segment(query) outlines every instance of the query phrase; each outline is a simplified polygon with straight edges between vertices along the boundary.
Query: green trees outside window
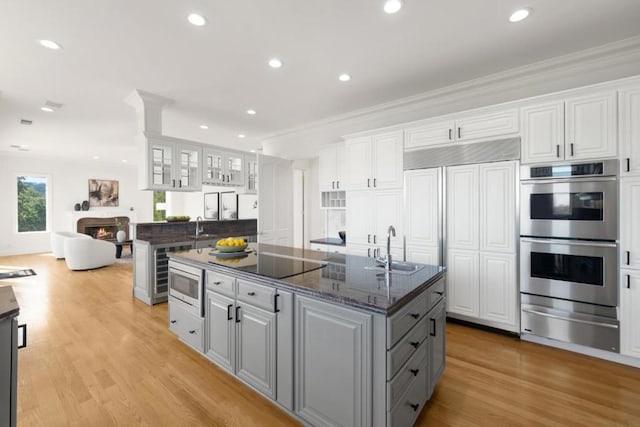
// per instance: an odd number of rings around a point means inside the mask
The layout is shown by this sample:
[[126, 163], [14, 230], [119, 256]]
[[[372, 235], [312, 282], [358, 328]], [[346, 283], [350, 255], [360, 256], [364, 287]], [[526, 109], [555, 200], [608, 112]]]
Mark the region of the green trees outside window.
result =
[[30, 176], [17, 176], [17, 195], [18, 201], [17, 205], [18, 215], [18, 232], [30, 232], [47, 231], [47, 189], [48, 185], [46, 177]]
[[153, 191], [153, 217], [154, 221], [162, 221], [166, 219], [166, 210], [165, 206], [166, 200], [166, 191]]

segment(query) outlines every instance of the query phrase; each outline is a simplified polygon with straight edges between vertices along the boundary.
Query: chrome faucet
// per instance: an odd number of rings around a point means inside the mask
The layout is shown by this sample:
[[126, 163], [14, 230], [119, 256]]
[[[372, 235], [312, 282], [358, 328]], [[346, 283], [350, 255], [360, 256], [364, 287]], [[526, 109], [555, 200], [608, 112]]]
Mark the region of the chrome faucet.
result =
[[396, 231], [393, 225], [389, 225], [387, 232], [387, 252], [385, 258], [379, 257], [375, 260], [381, 264], [385, 264], [384, 265], [385, 270], [390, 271], [392, 268], [391, 242], [391, 237], [396, 237]]
[[203, 234], [203, 228], [200, 224], [200, 220], [201, 221], [204, 219], [200, 216], [199, 215], [196, 219], [196, 221], [195, 236], [198, 237], [202, 232]]

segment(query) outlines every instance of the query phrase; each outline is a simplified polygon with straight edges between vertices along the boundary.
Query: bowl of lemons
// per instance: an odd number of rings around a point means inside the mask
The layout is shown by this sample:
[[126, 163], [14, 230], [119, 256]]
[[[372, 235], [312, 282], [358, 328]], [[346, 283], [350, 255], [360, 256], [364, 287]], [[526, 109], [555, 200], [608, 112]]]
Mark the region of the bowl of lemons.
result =
[[241, 252], [247, 248], [247, 244], [245, 240], [241, 238], [227, 237], [229, 238], [218, 240], [216, 244], [216, 249], [220, 252], [226, 253]]

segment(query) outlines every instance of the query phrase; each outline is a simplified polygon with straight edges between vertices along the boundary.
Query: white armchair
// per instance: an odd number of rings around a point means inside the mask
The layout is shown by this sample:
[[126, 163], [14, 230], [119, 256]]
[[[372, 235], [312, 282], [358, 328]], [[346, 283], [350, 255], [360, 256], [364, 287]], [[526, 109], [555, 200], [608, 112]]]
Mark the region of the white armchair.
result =
[[84, 270], [93, 269], [113, 264], [115, 263], [115, 256], [116, 248], [115, 244], [107, 241], [90, 238], [91, 239], [78, 239], [70, 238], [65, 240], [64, 245], [65, 260], [67, 265], [70, 270]]
[[60, 231], [56, 232], [51, 232], [51, 250], [54, 256], [58, 259], [65, 258], [64, 243], [66, 239], [74, 238], [87, 239], [92, 239], [92, 237], [86, 234], [66, 231]]

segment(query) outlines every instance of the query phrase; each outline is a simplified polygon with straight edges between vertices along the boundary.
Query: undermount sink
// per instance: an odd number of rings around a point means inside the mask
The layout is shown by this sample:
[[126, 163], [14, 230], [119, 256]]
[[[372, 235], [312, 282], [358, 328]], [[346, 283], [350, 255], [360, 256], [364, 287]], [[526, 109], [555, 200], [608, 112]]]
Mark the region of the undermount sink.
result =
[[[407, 262], [397, 261], [391, 262], [391, 269], [389, 272], [392, 274], [400, 274], [409, 275], [414, 273], [424, 268], [424, 265], [411, 263]], [[376, 265], [372, 266], [368, 266], [364, 267], [366, 270], [370, 270], [382, 272], [386, 272], [384, 265]]]

